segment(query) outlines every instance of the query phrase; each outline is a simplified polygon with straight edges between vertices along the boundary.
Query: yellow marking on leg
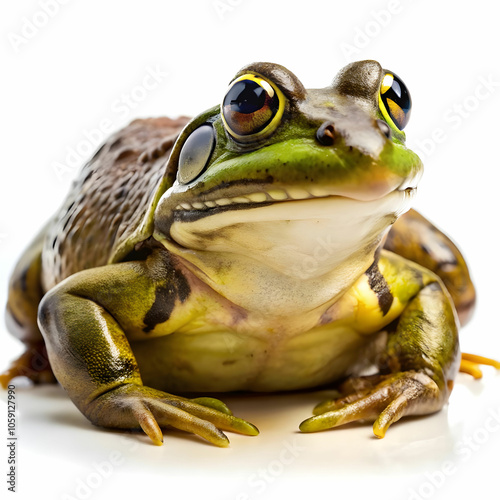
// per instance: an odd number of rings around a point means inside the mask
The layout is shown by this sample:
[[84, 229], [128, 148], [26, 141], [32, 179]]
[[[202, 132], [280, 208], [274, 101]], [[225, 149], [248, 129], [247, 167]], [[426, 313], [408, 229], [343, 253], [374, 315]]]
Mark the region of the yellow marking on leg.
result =
[[354, 323], [356, 330], [362, 333], [373, 333], [379, 330], [391, 322], [400, 315], [405, 306], [399, 301], [398, 297], [393, 295], [394, 299], [388, 312], [384, 315], [380, 307], [378, 297], [369, 284], [368, 277], [364, 274], [346, 294], [351, 296], [355, 300], [354, 315]]

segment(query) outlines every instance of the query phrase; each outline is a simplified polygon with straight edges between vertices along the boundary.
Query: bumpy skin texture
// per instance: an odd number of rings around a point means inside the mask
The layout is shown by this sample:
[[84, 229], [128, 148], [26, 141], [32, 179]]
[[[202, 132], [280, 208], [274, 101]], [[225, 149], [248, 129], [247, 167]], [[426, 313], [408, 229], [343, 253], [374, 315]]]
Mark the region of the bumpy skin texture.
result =
[[42, 256], [42, 282], [44, 291], [48, 290], [67, 277], [79, 271], [107, 264], [121, 242], [128, 240], [145, 218], [147, 210], [151, 205], [154, 194], [165, 173], [165, 162], [180, 131], [189, 120], [184, 117], [174, 120], [164, 117], [136, 120], [108, 140], [82, 169], [60, 210], [50, 225], [46, 235]]
[[55, 382], [47, 356], [44, 341], [37, 325], [38, 306], [44, 294], [63, 279], [81, 270], [107, 264], [122, 242], [126, 242], [142, 223], [154, 193], [165, 173], [165, 162], [178, 135], [189, 119], [185, 117], [174, 119], [163, 117], [136, 120], [107, 140], [81, 170], [60, 209], [53, 218], [40, 232], [18, 262], [11, 276], [6, 314], [6, 320], [9, 331], [26, 344], [26, 351], [0, 378], [4, 386], [10, 378], [21, 375], [27, 376], [36, 382]]
[[[474, 292], [463, 258], [450, 240], [414, 211], [396, 222], [385, 246], [393, 252], [381, 249], [386, 229], [395, 221], [399, 205], [383, 211], [384, 204], [404, 199], [421, 167], [417, 156], [404, 147], [404, 132], [381, 127], [377, 97], [383, 70], [377, 62], [367, 61], [347, 66], [327, 89], [306, 91], [296, 77], [281, 66], [261, 62], [242, 69], [238, 76], [252, 70], [279, 85], [288, 100], [279, 129], [253, 146], [237, 144], [226, 134], [217, 106], [190, 121], [172, 148], [187, 118], [137, 120], [108, 140], [81, 172], [60, 211], [37, 238], [15, 268], [10, 284], [7, 314], [10, 330], [27, 345], [27, 352], [0, 377], [3, 386], [14, 376], [26, 375], [36, 382], [53, 381], [52, 370], [80, 411], [94, 424], [107, 427], [143, 429], [156, 445], [162, 443], [162, 427], [169, 426], [197, 434], [220, 447], [229, 444], [223, 429], [253, 436], [259, 432], [252, 424], [233, 416], [224, 403], [209, 397], [189, 399], [166, 392], [172, 390], [287, 390], [346, 380], [340, 387], [342, 398], [317, 405], [314, 416], [300, 424], [307, 433], [362, 419], [374, 419], [374, 434], [382, 438], [389, 426], [403, 416], [437, 412], [448, 400], [459, 363], [458, 324], [451, 296], [464, 320], [474, 303]], [[293, 234], [293, 211], [302, 214], [331, 198], [333, 211], [347, 199], [364, 241], [347, 256], [347, 272], [313, 278], [312, 285], [286, 268], [280, 273], [255, 260], [244, 260], [268, 249], [264, 238]], [[217, 138], [209, 169], [189, 186], [173, 185], [182, 145], [198, 126], [210, 123]], [[246, 214], [281, 208], [270, 195], [286, 188], [300, 198], [313, 185], [323, 189], [316, 200], [286, 200], [294, 208], [276, 223], [239, 240], [241, 228], [257, 228], [260, 218], [245, 226]], [[364, 221], [373, 216], [362, 212], [367, 205], [377, 210], [372, 222], [377, 229], [370, 238]], [[231, 220], [229, 227], [203, 233], [213, 220]], [[377, 376], [359, 377], [359, 371], [370, 362], [378, 368]], [[228, 237], [219, 261], [219, 238]], [[317, 135], [328, 130], [333, 144]], [[251, 205], [248, 193], [265, 203]], [[315, 292], [317, 287], [326, 289], [326, 300]], [[192, 247], [180, 245], [176, 238], [184, 238]], [[229, 257], [244, 247], [244, 256]], [[335, 251], [327, 255], [337, 265]], [[43, 338], [36, 325], [37, 310]], [[315, 214], [320, 229], [324, 218]], [[274, 302], [286, 299], [273, 311]], [[454, 258], [441, 261], [446, 252]], [[51, 364], [46, 359], [44, 338]], [[196, 226], [208, 216], [208, 223]]]

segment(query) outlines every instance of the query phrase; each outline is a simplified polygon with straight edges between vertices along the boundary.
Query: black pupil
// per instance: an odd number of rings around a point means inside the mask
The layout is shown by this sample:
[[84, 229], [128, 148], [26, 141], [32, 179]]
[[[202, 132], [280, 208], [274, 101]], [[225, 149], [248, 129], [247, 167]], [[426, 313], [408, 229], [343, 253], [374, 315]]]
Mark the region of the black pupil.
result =
[[264, 88], [260, 86], [257, 82], [250, 80], [242, 80], [235, 83], [228, 92], [224, 100], [223, 107], [230, 106], [231, 111], [246, 114], [254, 113], [259, 110], [265, 105], [267, 94]]
[[397, 104], [401, 107], [405, 114], [407, 114], [411, 107], [411, 98], [409, 93], [406, 87], [400, 78], [393, 74], [393, 82], [391, 88], [387, 90], [384, 94], [384, 98], [393, 100]]

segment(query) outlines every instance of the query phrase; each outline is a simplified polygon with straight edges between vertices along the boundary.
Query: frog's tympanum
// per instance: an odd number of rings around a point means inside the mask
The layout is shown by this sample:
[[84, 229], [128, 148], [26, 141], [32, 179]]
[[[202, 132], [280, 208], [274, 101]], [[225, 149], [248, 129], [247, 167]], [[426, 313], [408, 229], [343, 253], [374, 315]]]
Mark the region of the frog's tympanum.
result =
[[256, 436], [257, 427], [233, 415], [224, 403], [208, 395], [216, 391], [285, 391], [337, 384], [338, 398], [320, 403], [299, 428], [306, 433], [361, 420], [372, 420], [375, 436], [383, 438], [389, 426], [404, 416], [434, 413], [447, 403], [459, 367], [479, 377], [478, 365], [489, 360], [459, 353], [458, 326], [469, 318], [476, 297], [464, 259], [451, 241], [417, 212], [409, 210], [423, 168], [419, 157], [405, 146], [404, 130], [411, 113], [411, 95], [400, 77], [371, 60], [346, 65], [327, 88], [306, 90], [294, 74], [275, 63], [254, 63], [239, 71], [218, 105], [190, 120], [161, 118], [136, 120], [108, 140], [81, 171], [61, 209], [34, 240], [13, 271], [6, 316], [10, 330], [28, 349], [0, 378], [4, 386], [16, 375], [28, 375], [34, 382], [59, 381], [80, 411], [95, 425], [121, 429], [142, 429], [157, 445], [163, 441], [162, 428], [168, 426], [194, 433], [221, 447], [229, 444], [223, 430]]

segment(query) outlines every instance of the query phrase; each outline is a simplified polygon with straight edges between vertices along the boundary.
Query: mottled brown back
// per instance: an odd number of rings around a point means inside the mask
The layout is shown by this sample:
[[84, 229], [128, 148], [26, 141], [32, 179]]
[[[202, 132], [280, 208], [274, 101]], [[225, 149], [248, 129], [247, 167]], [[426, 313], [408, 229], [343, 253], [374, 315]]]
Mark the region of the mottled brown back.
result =
[[82, 270], [107, 264], [119, 242], [123, 241], [138, 228], [152, 200], [153, 195], [164, 174], [166, 161], [177, 136], [189, 119], [183, 116], [175, 120], [163, 117], [136, 120], [110, 138], [81, 170], [60, 210], [56, 214], [47, 231], [42, 256], [42, 287], [47, 290], [70, 275]]

